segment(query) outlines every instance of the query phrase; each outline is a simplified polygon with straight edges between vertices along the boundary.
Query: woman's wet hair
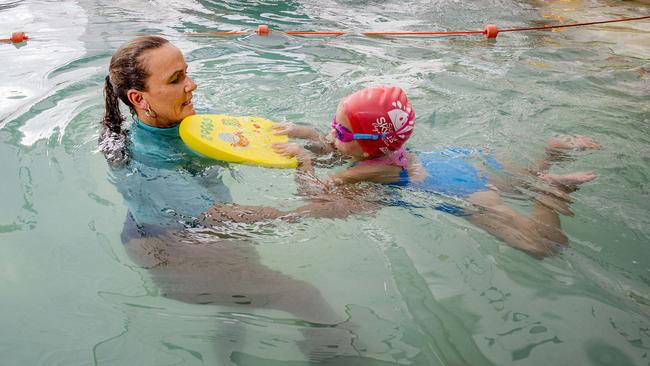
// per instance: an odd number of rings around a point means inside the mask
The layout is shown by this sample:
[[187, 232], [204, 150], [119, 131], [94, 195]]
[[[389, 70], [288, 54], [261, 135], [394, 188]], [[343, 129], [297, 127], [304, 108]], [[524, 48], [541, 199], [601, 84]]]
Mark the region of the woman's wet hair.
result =
[[133, 89], [141, 91], [147, 91], [146, 81], [149, 76], [143, 55], [147, 52], [161, 47], [170, 42], [164, 38], [156, 36], [144, 36], [133, 39], [119, 48], [112, 56], [109, 68], [109, 73], [105, 80], [104, 92], [105, 102], [105, 112], [102, 123], [103, 128], [99, 138], [99, 145], [101, 150], [110, 164], [119, 164], [127, 162], [129, 153], [126, 144], [128, 131], [121, 127], [125, 119], [120, 110], [119, 99], [129, 107], [132, 116], [136, 116], [136, 110], [129, 100], [127, 94], [128, 90]]

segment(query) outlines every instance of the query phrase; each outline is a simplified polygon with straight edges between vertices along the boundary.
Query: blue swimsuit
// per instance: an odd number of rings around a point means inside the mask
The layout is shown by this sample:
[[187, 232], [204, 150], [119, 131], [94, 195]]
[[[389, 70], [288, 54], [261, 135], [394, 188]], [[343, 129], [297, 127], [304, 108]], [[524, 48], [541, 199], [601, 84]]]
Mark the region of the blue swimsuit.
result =
[[181, 140], [178, 133], [178, 127], [166, 128], [155, 128], [136, 120], [130, 132], [130, 146], [131, 158], [127, 166], [112, 170], [112, 180], [122, 195], [133, 219], [139, 226], [150, 225], [166, 228], [179, 229], [191, 222], [215, 203], [223, 203], [232, 201], [228, 188], [222, 183], [221, 176], [224, 170], [212, 160], [200, 157], [190, 151]]
[[502, 170], [502, 165], [491, 155], [487, 155], [481, 150], [462, 148], [449, 148], [439, 151], [422, 153], [418, 154], [421, 164], [427, 173], [426, 178], [421, 182], [412, 183], [412, 187], [436, 193], [464, 198], [476, 192], [484, 191], [488, 190], [487, 183], [487, 178], [479, 173], [475, 166], [469, 160], [479, 158], [484, 161], [487, 166], [496, 170]]
[[[417, 153], [421, 165], [428, 175], [420, 182], [411, 182], [407, 170], [403, 169], [400, 173], [400, 181], [391, 185], [407, 186], [417, 190], [461, 198], [465, 198], [476, 192], [488, 191], [487, 177], [482, 176], [471, 161], [481, 160], [488, 167], [495, 170], [500, 170], [504, 167], [491, 154], [487, 154], [483, 150], [454, 147], [432, 152]], [[437, 210], [447, 212], [459, 216], [463, 216], [467, 214], [462, 207], [447, 203], [439, 203], [433, 207]]]

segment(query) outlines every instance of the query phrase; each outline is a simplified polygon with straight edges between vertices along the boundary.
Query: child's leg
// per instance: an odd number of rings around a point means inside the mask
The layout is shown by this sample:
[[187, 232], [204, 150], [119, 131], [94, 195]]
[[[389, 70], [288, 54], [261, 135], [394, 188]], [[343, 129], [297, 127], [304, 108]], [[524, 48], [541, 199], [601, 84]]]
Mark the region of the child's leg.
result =
[[533, 174], [536, 175], [541, 172], [545, 172], [555, 163], [559, 161], [567, 160], [568, 158], [563, 151], [572, 150], [600, 149], [601, 145], [590, 137], [579, 135], [571, 136], [567, 135], [562, 136], [552, 137], [548, 139], [545, 149], [545, 154], [544, 158], [528, 167], [528, 171]]
[[579, 185], [590, 181], [596, 179], [597, 175], [593, 172], [577, 172], [566, 174], [556, 174], [545, 172], [540, 172], [537, 176], [541, 179], [566, 192], [572, 192], [576, 190]]
[[[527, 169], [529, 173], [536, 175], [547, 172], [553, 163], [566, 159], [563, 153], [563, 150], [573, 150], [596, 149], [601, 148], [601, 145], [591, 138], [586, 136], [577, 135], [575, 136], [564, 136], [552, 137], [547, 140], [547, 145], [545, 149], [545, 155], [543, 159], [533, 164]], [[578, 183], [583, 183], [592, 179], [584, 178], [589, 179]]]
[[[570, 174], [558, 174], [548, 173], [548, 171], [553, 164], [567, 158], [561, 150], [572, 150], [597, 149], [601, 147], [596, 141], [587, 136], [565, 136], [548, 138], [545, 150], [545, 156], [541, 159], [526, 167], [519, 166], [508, 162], [504, 159], [497, 155], [498, 161], [504, 166], [506, 170], [521, 176], [536, 176], [559, 190], [549, 189], [545, 190], [543, 193], [554, 196], [561, 200], [569, 201], [568, 196], [562, 193], [569, 193], [575, 191], [578, 185], [591, 181], [597, 177], [595, 173], [590, 171], [569, 173]], [[492, 180], [491, 183], [504, 192], [514, 192], [517, 186], [526, 187], [530, 185], [523, 179], [519, 179], [515, 177], [505, 177]], [[536, 187], [535, 191], [540, 191]]]
[[494, 191], [475, 192], [468, 198], [469, 202], [481, 207], [481, 211], [468, 216], [468, 220], [512, 246], [538, 257], [553, 255], [557, 246], [565, 246], [568, 241], [561, 229], [559, 217], [554, 210], [538, 202], [535, 203], [531, 217], [525, 215], [506, 205], [500, 196]]
[[547, 149], [577, 150], [592, 149], [600, 149], [602, 146], [596, 141], [588, 136], [578, 135], [571, 136], [571, 135], [552, 137], [547, 140]]

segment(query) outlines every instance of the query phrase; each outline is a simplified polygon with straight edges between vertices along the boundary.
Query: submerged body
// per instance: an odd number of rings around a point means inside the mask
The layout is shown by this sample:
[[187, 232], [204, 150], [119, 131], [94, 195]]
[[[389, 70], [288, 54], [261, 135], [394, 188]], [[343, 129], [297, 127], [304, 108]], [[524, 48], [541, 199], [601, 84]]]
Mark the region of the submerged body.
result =
[[208, 159], [200, 157], [190, 151], [181, 140], [178, 133], [178, 127], [160, 128], [149, 126], [136, 119], [130, 132], [130, 149], [131, 159], [127, 164], [113, 170], [113, 181], [122, 195], [136, 224], [141, 226], [154, 225], [168, 229], [180, 229], [192, 225], [197, 216], [216, 203], [227, 203], [232, 200], [229, 190], [223, 183], [221, 177], [225, 169]]
[[[246, 312], [253, 308], [275, 309], [291, 313], [301, 321], [333, 324], [343, 321], [342, 316], [333, 310], [312, 285], [262, 265], [253, 243], [244, 239], [224, 238], [202, 225], [198, 219], [213, 206], [231, 201], [230, 193], [220, 178], [225, 168], [213, 160], [204, 158], [191, 152], [180, 139], [178, 127], [182, 119], [195, 113], [191, 96], [197, 86], [187, 74], [187, 65], [180, 50], [163, 38], [155, 36], [137, 37], [119, 48], [112, 57], [105, 83], [105, 112], [99, 145], [112, 169], [112, 179], [129, 209], [122, 233], [122, 239], [126, 250], [134, 262], [146, 269], [164, 297], [199, 304], [210, 304], [233, 307], [229, 310]], [[135, 121], [129, 132], [121, 126], [125, 119], [120, 110], [120, 101], [128, 106]], [[317, 331], [304, 330], [305, 338], [315, 341], [309, 346], [320, 347]], [[342, 331], [343, 336], [332, 342], [343, 345], [350, 343], [347, 331]]]

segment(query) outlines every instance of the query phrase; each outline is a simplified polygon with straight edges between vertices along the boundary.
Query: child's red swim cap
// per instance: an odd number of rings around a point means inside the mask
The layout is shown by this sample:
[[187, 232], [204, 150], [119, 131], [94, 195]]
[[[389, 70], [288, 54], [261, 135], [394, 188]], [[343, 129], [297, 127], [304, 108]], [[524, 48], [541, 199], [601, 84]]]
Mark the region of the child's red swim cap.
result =
[[413, 130], [415, 122], [415, 115], [413, 110], [404, 90], [398, 87], [380, 87], [370, 87], [354, 93], [345, 98], [343, 102], [343, 107], [351, 126], [352, 132], [367, 134], [387, 134], [386, 136], [377, 140], [356, 140], [364, 151], [371, 156], [383, 155], [400, 148], [410, 136]]

